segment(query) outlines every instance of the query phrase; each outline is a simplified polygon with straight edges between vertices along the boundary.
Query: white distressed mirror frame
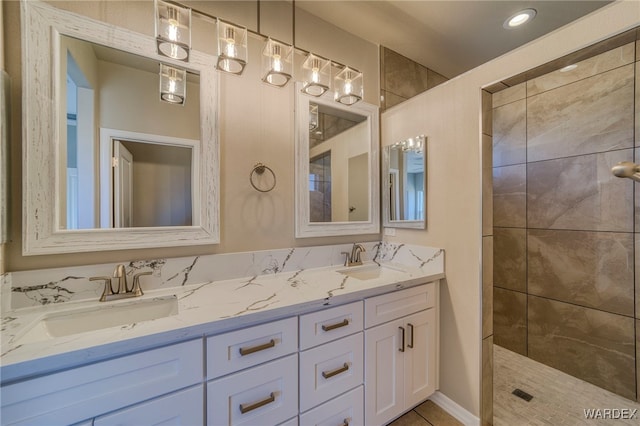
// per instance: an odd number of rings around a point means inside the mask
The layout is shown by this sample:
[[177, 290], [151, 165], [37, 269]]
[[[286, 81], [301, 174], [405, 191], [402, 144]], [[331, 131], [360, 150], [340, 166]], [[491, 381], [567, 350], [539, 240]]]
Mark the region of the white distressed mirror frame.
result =
[[[22, 72], [23, 96], [23, 255], [29, 255], [211, 244], [219, 243], [219, 150], [217, 114], [218, 102], [218, 86], [214, 56], [192, 50], [188, 64], [161, 57], [156, 52], [156, 42], [153, 37], [147, 36], [56, 8], [36, 0], [23, 1], [21, 5], [23, 68]], [[199, 188], [200, 206], [199, 213], [194, 212], [194, 226], [71, 230], [58, 229], [59, 218], [58, 195], [56, 190], [59, 134], [57, 108], [60, 88], [52, 83], [58, 81], [59, 39], [62, 34], [121, 50], [200, 73], [200, 167]]]
[[[295, 238], [372, 234], [380, 233], [379, 194], [379, 117], [378, 108], [374, 105], [363, 102], [350, 106], [345, 106], [333, 101], [333, 92], [327, 92], [321, 97], [312, 97], [301, 92], [302, 84], [297, 82], [296, 89], [295, 162], [295, 180], [296, 184], [295, 197], [296, 220], [295, 225]], [[369, 220], [354, 222], [310, 222], [309, 177], [309, 102], [321, 104], [353, 113], [358, 113], [367, 117], [370, 138], [369, 163]]]
[[388, 228], [399, 228], [422, 229], [426, 229], [427, 194], [428, 194], [427, 187], [428, 180], [427, 179], [427, 148], [428, 146], [426, 137], [423, 151], [424, 167], [424, 185], [425, 191], [424, 204], [425, 218], [422, 220], [390, 220], [390, 205], [389, 184], [387, 177], [390, 171], [390, 146], [386, 146], [382, 148], [382, 184], [381, 188], [382, 196], [382, 205], [383, 227]]

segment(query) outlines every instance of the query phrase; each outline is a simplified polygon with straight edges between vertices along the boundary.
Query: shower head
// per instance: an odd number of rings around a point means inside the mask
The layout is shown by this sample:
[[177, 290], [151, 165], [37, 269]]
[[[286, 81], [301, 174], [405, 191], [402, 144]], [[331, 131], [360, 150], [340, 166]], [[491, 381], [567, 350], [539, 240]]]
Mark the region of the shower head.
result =
[[625, 178], [630, 178], [635, 181], [640, 182], [640, 165], [635, 164], [631, 162], [625, 161], [617, 164], [612, 168], [612, 172], [616, 177]]

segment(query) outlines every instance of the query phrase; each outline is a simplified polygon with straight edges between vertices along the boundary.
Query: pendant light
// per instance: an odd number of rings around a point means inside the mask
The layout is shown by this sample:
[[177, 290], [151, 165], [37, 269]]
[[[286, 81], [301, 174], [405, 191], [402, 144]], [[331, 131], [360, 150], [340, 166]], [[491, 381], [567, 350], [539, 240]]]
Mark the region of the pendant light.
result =
[[181, 61], [188, 62], [191, 43], [191, 9], [160, 0], [155, 0], [155, 4], [156, 16], [155, 23], [157, 47], [158, 53], [164, 56]]
[[173, 67], [160, 63], [160, 94], [161, 100], [173, 104], [184, 105], [186, 97], [186, 70]]
[[329, 60], [322, 58], [311, 53], [309, 53], [304, 62], [302, 67], [304, 75], [303, 76], [303, 86], [302, 91], [307, 94], [317, 97], [322, 96], [326, 91], [330, 89], [331, 81], [331, 64]]
[[292, 56], [293, 47], [278, 41], [268, 38], [263, 53], [263, 82], [274, 86], [281, 87], [285, 86], [291, 78], [292, 68]]
[[313, 103], [309, 103], [309, 130], [310, 132], [318, 128], [319, 124], [319, 116], [318, 105]]
[[237, 26], [217, 19], [218, 53], [218, 57], [217, 68], [222, 71], [233, 74], [240, 75], [242, 74], [247, 63], [248, 56], [247, 41], [247, 29], [243, 27]]
[[362, 100], [363, 92], [363, 78], [362, 73], [354, 69], [345, 66], [337, 73], [334, 79], [334, 99], [339, 102], [345, 105], [352, 105]]

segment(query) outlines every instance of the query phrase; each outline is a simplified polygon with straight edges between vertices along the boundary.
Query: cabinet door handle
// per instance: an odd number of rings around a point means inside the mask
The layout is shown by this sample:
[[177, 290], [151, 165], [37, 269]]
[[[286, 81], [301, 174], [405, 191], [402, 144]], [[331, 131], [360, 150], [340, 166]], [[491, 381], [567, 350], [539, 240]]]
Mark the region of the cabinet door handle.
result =
[[414, 326], [410, 323], [407, 324], [410, 330], [410, 343], [406, 346], [409, 348], [413, 349], [414, 345]]
[[344, 422], [339, 426], [349, 426], [350, 424], [351, 418], [346, 418], [342, 421]]
[[257, 352], [274, 347], [276, 345], [276, 341], [272, 338], [269, 342], [264, 344], [251, 347], [241, 348], [240, 347], [239, 351], [242, 357], [243, 356]]
[[322, 376], [326, 379], [330, 378], [337, 375], [347, 371], [349, 370], [349, 364], [344, 362], [343, 366], [335, 370], [326, 372], [322, 372]]
[[326, 331], [330, 331], [339, 328], [344, 327], [349, 325], [349, 321], [346, 317], [343, 321], [335, 324], [327, 325], [322, 325], [322, 330], [326, 332]]
[[239, 408], [242, 414], [249, 412], [266, 405], [275, 401], [275, 393], [271, 392], [269, 397], [266, 398], [260, 401], [250, 404], [240, 404]]
[[399, 328], [402, 332], [401, 337], [402, 335], [401, 342], [401, 346], [399, 349], [400, 352], [405, 352], [405, 328], [400, 326]]

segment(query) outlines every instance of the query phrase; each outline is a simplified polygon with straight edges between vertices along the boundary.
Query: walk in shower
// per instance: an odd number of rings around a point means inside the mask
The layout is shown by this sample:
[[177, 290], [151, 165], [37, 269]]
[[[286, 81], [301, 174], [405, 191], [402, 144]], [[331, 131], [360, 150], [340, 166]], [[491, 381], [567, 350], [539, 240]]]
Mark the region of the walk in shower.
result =
[[[497, 345], [494, 361], [496, 375], [519, 371], [512, 366], [520, 359], [524, 370], [547, 371], [549, 367], [558, 370], [620, 397], [619, 404], [638, 409], [640, 367], [640, 183], [613, 175], [612, 168], [623, 162], [640, 164], [640, 30], [632, 30], [601, 43], [490, 87], [485, 94], [485, 118], [493, 117], [483, 131], [492, 148], [492, 164], [484, 188], [493, 193], [492, 236], [483, 247], [493, 252], [492, 288], [493, 294], [493, 344]], [[509, 424], [501, 414], [505, 399], [497, 393], [505, 391], [509, 378], [495, 376], [494, 401], [500, 400], [502, 405], [494, 405], [495, 424]], [[544, 399], [546, 391], [532, 383], [533, 401]], [[557, 373], [558, 383], [548, 383], [551, 390], [568, 381], [567, 376]], [[633, 164], [616, 168], [617, 175], [629, 175]], [[553, 402], [558, 410], [577, 411], [574, 406], [563, 408], [561, 399]], [[560, 421], [541, 418], [539, 424], [554, 424]], [[569, 418], [585, 420], [583, 411]], [[514, 383], [514, 387], [527, 387], [527, 383]]]

